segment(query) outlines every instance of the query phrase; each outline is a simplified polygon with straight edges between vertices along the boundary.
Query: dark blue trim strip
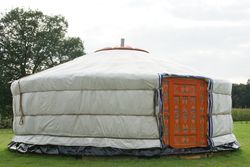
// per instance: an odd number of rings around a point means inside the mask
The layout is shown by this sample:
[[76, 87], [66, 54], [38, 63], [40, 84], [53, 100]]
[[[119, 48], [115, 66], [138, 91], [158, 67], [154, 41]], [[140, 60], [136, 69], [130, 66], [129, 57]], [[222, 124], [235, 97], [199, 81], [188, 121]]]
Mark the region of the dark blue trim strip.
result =
[[208, 92], [208, 111], [209, 109], [208, 113], [209, 119], [208, 117], [209, 121], [208, 137], [208, 139], [210, 146], [210, 147], [214, 147], [214, 144], [212, 140], [213, 130], [213, 122], [212, 117], [213, 101], [213, 93], [212, 95], [213, 89], [213, 80], [211, 79], [209, 79]]
[[163, 109], [162, 94], [162, 75], [160, 74], [158, 74], [159, 78], [159, 86], [158, 93], [159, 97], [158, 95], [159, 105], [159, 125], [160, 123], [159, 128], [159, 134], [160, 138], [158, 139], [160, 139], [161, 147], [162, 148], [164, 147], [163, 140]]

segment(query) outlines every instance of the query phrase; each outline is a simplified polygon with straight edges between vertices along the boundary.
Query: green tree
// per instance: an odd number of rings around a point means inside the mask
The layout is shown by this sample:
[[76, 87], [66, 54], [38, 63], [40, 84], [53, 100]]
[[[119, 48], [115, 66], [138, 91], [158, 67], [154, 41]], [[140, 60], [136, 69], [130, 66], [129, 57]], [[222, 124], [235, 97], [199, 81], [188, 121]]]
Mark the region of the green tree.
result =
[[44, 14], [40, 11], [34, 10], [27, 10], [16, 8], [1, 16], [0, 21], [0, 72], [1, 70], [0, 79], [0, 96], [1, 100], [0, 107], [1, 116], [6, 116], [7, 109], [11, 104], [11, 95], [9, 89], [9, 82], [16, 79], [23, 77], [68, 61], [85, 54], [83, 43], [80, 38], [70, 37], [65, 37], [69, 25], [63, 16], [49, 16]]

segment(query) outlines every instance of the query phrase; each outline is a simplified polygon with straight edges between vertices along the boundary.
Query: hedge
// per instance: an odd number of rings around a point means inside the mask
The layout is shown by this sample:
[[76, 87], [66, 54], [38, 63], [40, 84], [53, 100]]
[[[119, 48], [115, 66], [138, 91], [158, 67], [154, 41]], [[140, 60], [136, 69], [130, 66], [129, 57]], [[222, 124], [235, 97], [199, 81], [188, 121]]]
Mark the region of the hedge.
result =
[[233, 122], [234, 121], [250, 121], [250, 108], [234, 108], [232, 111]]

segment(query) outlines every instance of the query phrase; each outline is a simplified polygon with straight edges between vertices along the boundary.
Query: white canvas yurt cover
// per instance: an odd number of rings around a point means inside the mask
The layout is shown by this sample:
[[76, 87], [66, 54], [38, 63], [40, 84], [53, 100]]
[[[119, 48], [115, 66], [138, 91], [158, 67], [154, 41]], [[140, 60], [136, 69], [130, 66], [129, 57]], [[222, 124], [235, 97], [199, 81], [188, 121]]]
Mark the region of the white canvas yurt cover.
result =
[[194, 72], [175, 63], [160, 59], [144, 50], [123, 47], [106, 48], [85, 56], [80, 57], [68, 62], [38, 73], [14, 81], [11, 86], [13, 97], [13, 111], [14, 115], [13, 128], [15, 136], [7, 147], [11, 150], [16, 150], [20, 152], [30, 152], [54, 154], [81, 155], [128, 155], [145, 156], [213, 152], [224, 150], [233, 150], [240, 147], [232, 131], [233, 127], [231, 112], [232, 101], [231, 96], [231, 83], [225, 81], [199, 76]]

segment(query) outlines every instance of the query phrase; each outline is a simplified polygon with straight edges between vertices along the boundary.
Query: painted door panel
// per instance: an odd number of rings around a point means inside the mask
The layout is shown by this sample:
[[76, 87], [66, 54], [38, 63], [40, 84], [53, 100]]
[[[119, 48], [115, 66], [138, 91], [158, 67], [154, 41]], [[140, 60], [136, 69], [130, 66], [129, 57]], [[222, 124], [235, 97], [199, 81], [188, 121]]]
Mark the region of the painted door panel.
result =
[[168, 145], [174, 148], [180, 148], [203, 147], [207, 147], [207, 128], [208, 114], [207, 110], [208, 103], [207, 82], [201, 79], [193, 78], [165, 77], [167, 78], [163, 78], [162, 84], [163, 102], [163, 141], [165, 145]]

